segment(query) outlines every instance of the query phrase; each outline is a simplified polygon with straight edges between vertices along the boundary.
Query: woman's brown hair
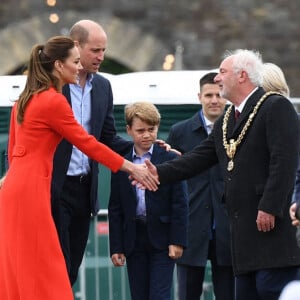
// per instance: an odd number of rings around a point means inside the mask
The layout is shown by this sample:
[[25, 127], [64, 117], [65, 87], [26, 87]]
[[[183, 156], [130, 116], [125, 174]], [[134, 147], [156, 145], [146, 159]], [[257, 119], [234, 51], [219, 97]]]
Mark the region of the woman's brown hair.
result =
[[24, 113], [29, 100], [30, 100], [33, 95], [48, 89], [51, 85], [58, 90], [59, 82], [58, 78], [53, 75], [54, 63], [58, 60], [63, 62], [70, 56], [70, 50], [74, 48], [74, 42], [71, 38], [63, 36], [56, 36], [49, 39], [44, 45], [40, 44], [35, 45], [32, 49], [29, 61], [27, 79], [25, 87], [19, 98], [17, 105], [17, 119], [18, 123], [22, 123], [24, 118]]

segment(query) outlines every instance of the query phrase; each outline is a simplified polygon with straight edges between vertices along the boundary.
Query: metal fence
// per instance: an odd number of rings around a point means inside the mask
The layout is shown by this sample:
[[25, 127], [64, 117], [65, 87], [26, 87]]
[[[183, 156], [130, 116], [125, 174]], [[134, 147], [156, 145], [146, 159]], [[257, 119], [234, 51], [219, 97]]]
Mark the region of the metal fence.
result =
[[[110, 191], [110, 171], [106, 168], [100, 165], [99, 190], [101, 209], [97, 217], [92, 218], [88, 243], [80, 270], [79, 277], [73, 289], [76, 300], [131, 300], [126, 267], [114, 267], [110, 259], [109, 250], [109, 237], [108, 214], [107, 208]], [[205, 280], [203, 284], [203, 294], [200, 300], [214, 300], [213, 287], [211, 277], [211, 267], [209, 261], [206, 270]], [[175, 269], [172, 293], [172, 300], [177, 300], [177, 288], [176, 271]]]
[[[74, 287], [74, 296], [76, 300], [130, 300], [130, 294], [126, 267], [115, 268], [110, 260], [109, 251], [107, 207], [110, 191], [110, 171], [104, 167], [100, 165], [99, 188], [100, 201], [102, 209], [97, 217], [92, 219], [88, 243], [80, 270], [79, 277]], [[165, 139], [170, 125], [178, 120], [186, 118], [191, 115], [198, 109], [198, 105], [184, 105], [173, 106], [163, 106], [159, 107], [164, 121], [161, 127], [160, 137]], [[0, 107], [0, 177], [5, 173], [5, 155], [6, 150], [9, 124], [9, 119], [11, 107]], [[123, 115], [124, 105], [115, 105], [115, 112], [116, 126], [120, 135], [125, 136], [125, 125], [123, 119]], [[203, 295], [201, 300], [214, 300], [213, 296], [210, 269], [210, 265], [208, 265], [204, 288]], [[174, 272], [174, 282], [172, 292], [172, 300], [177, 299], [176, 272]]]
[[[109, 256], [109, 248], [107, 210], [101, 210], [99, 216], [91, 221], [91, 227], [89, 239], [83, 262], [81, 266], [78, 279], [73, 289], [75, 298], [77, 300], [131, 300], [128, 282], [126, 266], [124, 267], [114, 267]], [[205, 280], [203, 284], [203, 294], [200, 300], [214, 300], [213, 288], [211, 278], [211, 267], [209, 261], [206, 270]], [[172, 293], [172, 300], [177, 300], [177, 290], [176, 269], [174, 275]]]

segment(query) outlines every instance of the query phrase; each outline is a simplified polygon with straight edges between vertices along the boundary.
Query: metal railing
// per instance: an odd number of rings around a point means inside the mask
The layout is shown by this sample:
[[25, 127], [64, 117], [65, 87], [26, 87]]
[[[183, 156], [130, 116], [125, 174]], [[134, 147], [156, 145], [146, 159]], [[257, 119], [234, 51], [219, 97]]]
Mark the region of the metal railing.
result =
[[[124, 267], [114, 267], [109, 256], [109, 247], [107, 209], [102, 209], [99, 213], [98, 217], [93, 219], [91, 223], [91, 227], [88, 245], [85, 254], [82, 264], [80, 268], [79, 277], [74, 287], [74, 295], [76, 300], [131, 300], [128, 282], [126, 266]], [[210, 263], [208, 263], [206, 272], [205, 281], [203, 284], [203, 294], [200, 300], [214, 300], [213, 288], [211, 280], [211, 270]], [[177, 300], [177, 288], [176, 271], [175, 269], [173, 279], [172, 300]]]

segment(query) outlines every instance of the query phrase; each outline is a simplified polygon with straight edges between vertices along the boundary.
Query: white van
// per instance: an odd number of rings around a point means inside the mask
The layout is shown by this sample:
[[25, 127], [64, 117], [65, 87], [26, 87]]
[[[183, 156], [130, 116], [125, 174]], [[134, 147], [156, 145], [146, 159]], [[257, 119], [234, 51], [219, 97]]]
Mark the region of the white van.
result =
[[[166, 105], [198, 104], [197, 94], [199, 91], [199, 79], [205, 74], [212, 71], [218, 71], [216, 69], [212, 70], [180, 71], [157, 71], [137, 72], [115, 75], [104, 73], [99, 73], [110, 80], [113, 92], [115, 105], [123, 105], [140, 100], [150, 101], [155, 104]], [[6, 76], [0, 76], [0, 107], [11, 106], [25, 86], [26, 75], [8, 75]], [[300, 98], [291, 98], [292, 103], [296, 106], [300, 105]]]
[[[140, 100], [152, 101], [155, 104], [198, 104], [197, 94], [199, 90], [199, 79], [209, 70], [201, 70], [199, 71], [160, 71], [138, 72], [115, 75], [104, 73], [99, 73], [110, 80], [112, 87], [114, 98], [114, 104], [120, 105]], [[0, 106], [11, 106], [25, 86], [26, 75], [10, 75], [6, 76], [0, 76]]]

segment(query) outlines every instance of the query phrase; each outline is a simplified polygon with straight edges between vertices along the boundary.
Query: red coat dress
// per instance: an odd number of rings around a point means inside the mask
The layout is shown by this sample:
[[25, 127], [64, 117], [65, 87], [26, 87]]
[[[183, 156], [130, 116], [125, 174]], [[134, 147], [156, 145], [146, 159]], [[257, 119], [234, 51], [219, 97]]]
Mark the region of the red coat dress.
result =
[[63, 255], [60, 246], [55, 226], [51, 215], [50, 196], [50, 188], [53, 158], [56, 147], [63, 137], [93, 159], [108, 167], [113, 171], [117, 171], [121, 166], [124, 159], [104, 145], [97, 142], [95, 138], [87, 133], [75, 120], [71, 109], [63, 95], [52, 88], [34, 96], [27, 105], [22, 125], [18, 124], [16, 120], [16, 105], [12, 111], [9, 139], [9, 162], [10, 166], [4, 183], [0, 191], [0, 300], [66, 300], [73, 299], [72, 289], [70, 285]]

